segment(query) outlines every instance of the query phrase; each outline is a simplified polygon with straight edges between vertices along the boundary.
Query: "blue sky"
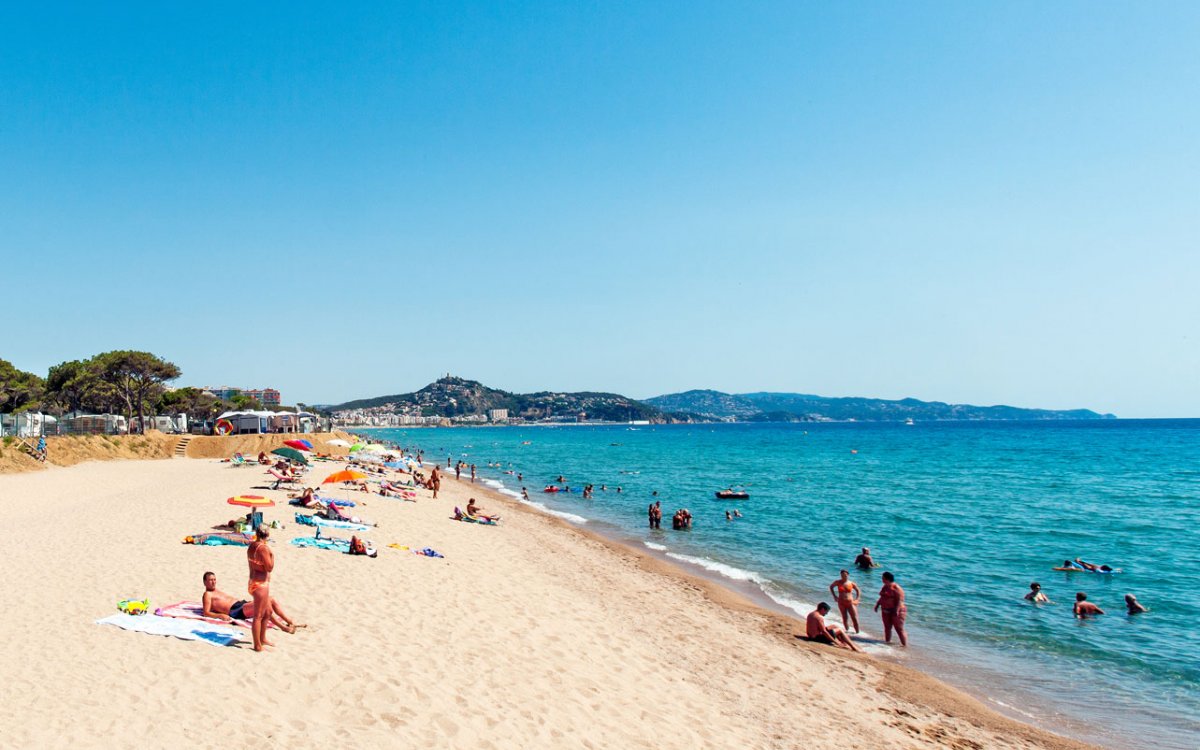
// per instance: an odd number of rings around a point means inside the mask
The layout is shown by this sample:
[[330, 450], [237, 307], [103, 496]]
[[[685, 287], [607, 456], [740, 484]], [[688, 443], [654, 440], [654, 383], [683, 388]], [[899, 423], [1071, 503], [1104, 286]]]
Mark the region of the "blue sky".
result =
[[[728, 391], [772, 390], [1110, 411], [1123, 416], [1200, 416], [1200, 210], [1199, 4], [1183, 3], [822, 4], [640, 3], [455, 4], [438, 2], [323, 7], [307, 3], [16, 7], [0, 9], [0, 280], [12, 315], [0, 338], [0, 357], [31, 371], [117, 347], [153, 350], [183, 367], [182, 383], [278, 387], [287, 401], [327, 402], [412, 390], [448, 371], [509, 390], [613, 390], [639, 398], [703, 386]], [[34, 326], [12, 325], [22, 309], [38, 310]]]

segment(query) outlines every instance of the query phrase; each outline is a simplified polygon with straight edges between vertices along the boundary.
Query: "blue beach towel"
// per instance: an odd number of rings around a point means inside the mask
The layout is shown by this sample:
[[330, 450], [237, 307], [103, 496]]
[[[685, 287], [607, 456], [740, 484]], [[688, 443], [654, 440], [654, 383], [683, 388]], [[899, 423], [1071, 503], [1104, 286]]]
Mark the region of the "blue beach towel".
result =
[[318, 527], [334, 528], [346, 530], [365, 531], [371, 528], [366, 525], [358, 523], [336, 520], [332, 520], [326, 519], [316, 516], [298, 513], [294, 515], [296, 523], [307, 526]]

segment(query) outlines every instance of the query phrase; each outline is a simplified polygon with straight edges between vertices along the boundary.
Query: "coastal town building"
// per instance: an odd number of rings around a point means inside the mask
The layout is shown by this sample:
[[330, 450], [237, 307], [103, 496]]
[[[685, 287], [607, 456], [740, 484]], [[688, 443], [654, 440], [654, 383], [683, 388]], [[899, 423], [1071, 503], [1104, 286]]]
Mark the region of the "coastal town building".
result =
[[230, 400], [238, 394], [255, 399], [264, 405], [275, 406], [281, 405], [281, 393], [277, 390], [272, 388], [252, 389], [247, 389], [225, 386], [206, 386], [201, 390], [223, 400]]
[[508, 409], [490, 409], [487, 413], [487, 420], [494, 423], [507, 422], [509, 417]]

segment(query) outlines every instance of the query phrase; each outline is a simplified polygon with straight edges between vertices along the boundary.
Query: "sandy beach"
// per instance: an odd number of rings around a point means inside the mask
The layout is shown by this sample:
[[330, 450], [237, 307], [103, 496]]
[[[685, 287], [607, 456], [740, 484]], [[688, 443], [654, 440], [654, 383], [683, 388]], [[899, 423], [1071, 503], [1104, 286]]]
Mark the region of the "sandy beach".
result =
[[[194, 443], [188, 454], [211, 457], [108, 460], [0, 476], [0, 494], [6, 505], [0, 595], [13, 606], [0, 649], [0, 743], [7, 747], [53, 746], [110, 747], [121, 741], [152, 747], [223, 747], [261, 742], [270, 747], [326, 747], [333, 743], [381, 747], [789, 748], [825, 744], [879, 748], [1081, 748], [1086, 746], [1001, 717], [963, 694], [911, 670], [795, 640], [803, 624], [764, 610], [728, 590], [450, 476], [436, 501], [423, 489], [414, 503], [339, 489], [331, 493], [357, 501], [355, 513], [379, 525], [365, 534], [381, 551], [376, 560], [293, 546], [290, 538], [310, 535], [259, 466], [236, 468], [213, 457], [230, 444]], [[305, 628], [294, 635], [271, 631], [276, 647], [255, 654], [248, 640], [226, 648], [97, 625], [122, 599], [149, 597], [153, 607], [201, 597], [203, 572], [216, 572], [219, 588], [243, 599], [247, 580], [245, 548], [183, 545], [181, 539], [238, 515], [224, 499], [247, 491], [276, 499], [265, 518], [286, 524], [272, 534], [276, 565], [271, 592]], [[472, 497], [504, 518], [497, 527], [452, 521], [452, 510]], [[314, 485], [343, 464], [315, 462], [305, 483]], [[428, 558], [386, 546], [438, 549], [445, 559]]]

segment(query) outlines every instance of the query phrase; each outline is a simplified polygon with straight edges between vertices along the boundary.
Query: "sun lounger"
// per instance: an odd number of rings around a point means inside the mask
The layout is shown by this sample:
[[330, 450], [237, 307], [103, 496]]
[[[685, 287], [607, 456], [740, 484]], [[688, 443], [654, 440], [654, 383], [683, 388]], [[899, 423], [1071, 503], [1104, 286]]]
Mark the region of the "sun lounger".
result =
[[296, 477], [287, 476], [279, 473], [273, 469], [268, 469], [267, 473], [276, 479], [275, 483], [272, 489], [278, 489], [280, 484], [285, 483], [298, 483], [300, 480]]

